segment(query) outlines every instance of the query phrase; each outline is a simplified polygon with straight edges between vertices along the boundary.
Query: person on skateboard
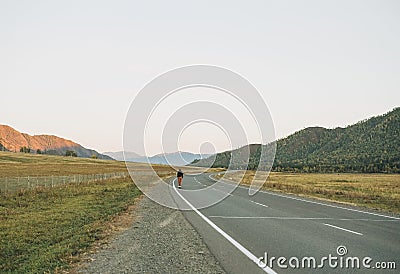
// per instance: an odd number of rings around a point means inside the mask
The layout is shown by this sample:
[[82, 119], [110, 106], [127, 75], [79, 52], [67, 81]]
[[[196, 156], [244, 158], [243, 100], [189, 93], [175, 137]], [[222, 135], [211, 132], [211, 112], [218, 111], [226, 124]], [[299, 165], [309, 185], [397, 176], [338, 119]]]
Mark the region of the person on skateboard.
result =
[[183, 176], [183, 173], [180, 168], [177, 173], [178, 184], [178, 188], [181, 188]]

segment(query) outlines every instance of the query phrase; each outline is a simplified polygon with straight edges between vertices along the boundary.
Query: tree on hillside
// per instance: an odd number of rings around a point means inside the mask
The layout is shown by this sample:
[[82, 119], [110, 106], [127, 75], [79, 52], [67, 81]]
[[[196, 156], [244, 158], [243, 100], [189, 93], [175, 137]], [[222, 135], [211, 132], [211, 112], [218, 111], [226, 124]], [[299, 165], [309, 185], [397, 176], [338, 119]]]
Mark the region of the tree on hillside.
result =
[[6, 151], [6, 149], [2, 144], [0, 141], [0, 151]]
[[25, 147], [21, 147], [20, 150], [20, 152], [25, 153], [30, 153], [31, 151], [31, 149], [24, 146]]
[[77, 157], [77, 153], [71, 150], [67, 150], [65, 154], [65, 156], [72, 157]]
[[199, 162], [201, 160], [199, 159], [195, 159], [189, 164], [194, 164]]

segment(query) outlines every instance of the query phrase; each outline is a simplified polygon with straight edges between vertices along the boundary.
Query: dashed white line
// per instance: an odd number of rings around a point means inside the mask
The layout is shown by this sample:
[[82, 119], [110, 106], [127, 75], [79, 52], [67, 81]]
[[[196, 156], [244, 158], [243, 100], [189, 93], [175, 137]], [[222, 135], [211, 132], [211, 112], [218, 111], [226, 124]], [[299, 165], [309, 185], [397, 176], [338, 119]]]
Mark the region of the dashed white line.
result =
[[[276, 193], [260, 190], [259, 191], [259, 192], [271, 195], [294, 200], [310, 203], [329, 207], [346, 210], [360, 213], [372, 215], [387, 218], [393, 219], [400, 220], [400, 218], [381, 214], [364, 211], [345, 207], [328, 204], [323, 203], [315, 201], [307, 200], [299, 198], [284, 195]], [[213, 173], [208, 177], [214, 181], [219, 181], [226, 184], [230, 184], [234, 183], [235, 185], [235, 182], [229, 183], [225, 182], [222, 180], [218, 180], [212, 177]], [[237, 187], [248, 190], [250, 188], [242, 186], [238, 185]]]
[[268, 206], [261, 203], [260, 203], [250, 200], [250, 202], [251, 202], [258, 205], [265, 207], [269, 208], [268, 207]]
[[233, 194], [224, 192], [223, 190], [218, 189], [214, 187], [211, 188], [217, 191], [221, 192], [230, 196], [233, 196]]
[[330, 224], [324, 223], [324, 225], [334, 228], [348, 232], [358, 235], [362, 235], [361, 236], [364, 234], [357, 232], [347, 229], [336, 226]]
[[203, 184], [196, 179], [196, 177], [194, 177], [194, 179], [198, 184], [203, 185]]
[[263, 269], [259, 265], [259, 258], [258, 258], [247, 249], [229, 235], [223, 230], [220, 228], [204, 215], [187, 200], [183, 196], [182, 194], [178, 192], [175, 186], [175, 183], [177, 179], [175, 178], [173, 182], [173, 187], [175, 191], [180, 197], [183, 201], [187, 203], [191, 209], [195, 212], [206, 222], [219, 233], [232, 244], [238, 249], [266, 273], [275, 274], [277, 273], [274, 270], [267, 266], [266, 265]]

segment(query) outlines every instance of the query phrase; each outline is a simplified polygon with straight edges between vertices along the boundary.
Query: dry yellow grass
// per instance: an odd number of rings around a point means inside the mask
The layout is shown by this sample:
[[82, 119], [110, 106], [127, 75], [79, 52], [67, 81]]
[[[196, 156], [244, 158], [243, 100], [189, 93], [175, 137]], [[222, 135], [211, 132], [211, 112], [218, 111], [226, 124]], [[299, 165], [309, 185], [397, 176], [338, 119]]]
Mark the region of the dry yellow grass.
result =
[[[0, 255], [0, 273], [48, 273], [61, 272], [69, 268], [69, 264], [89, 249], [97, 241], [102, 238], [104, 234], [117, 215], [123, 213], [134, 204], [141, 192], [129, 177], [101, 181], [58, 185], [54, 187], [41, 187], [21, 190], [17, 192], [0, 193]], [[127, 168], [124, 162], [42, 155], [35, 155], [19, 153], [0, 152], [0, 177], [33, 176], [48, 176], [126, 172]], [[176, 174], [170, 166], [154, 165], [154, 169], [161, 178]], [[134, 163], [128, 165], [138, 171], [145, 170], [147, 165]]]
[[[341, 202], [391, 212], [400, 213], [400, 174], [311, 174], [275, 173], [271, 173], [268, 179], [263, 184], [264, 189], [296, 194]], [[253, 180], [255, 171], [247, 171], [241, 182], [243, 184], [248, 184]], [[238, 172], [226, 176], [235, 181], [239, 181], [244, 172]]]
[[[121, 161], [93, 159], [72, 157], [67, 157], [47, 155], [41, 155], [7, 152], [0, 152], [0, 177], [12, 177], [35, 176], [53, 176], [97, 174], [120, 172], [126, 172], [127, 168], [125, 162]], [[175, 171], [171, 166], [161, 165], [154, 164], [153, 167], [161, 177], [172, 175]], [[127, 163], [134, 171], [148, 170], [148, 164], [134, 163]], [[184, 172], [195, 173], [206, 170], [204, 168], [190, 167], [185, 167]], [[222, 169], [211, 169], [211, 171], [219, 171]]]
[[[38, 155], [21, 153], [5, 152], [0, 152], [0, 177], [11, 177], [34, 176], [53, 176], [72, 175], [79, 174], [83, 175], [88, 174], [98, 174], [118, 172], [127, 172], [126, 163], [122, 161], [106, 160], [70, 157], [66, 157], [46, 155]], [[163, 165], [153, 165], [154, 169], [161, 173], [166, 173], [175, 171], [171, 167]], [[145, 167], [148, 165], [137, 163], [128, 163], [138, 171], [141, 167]]]

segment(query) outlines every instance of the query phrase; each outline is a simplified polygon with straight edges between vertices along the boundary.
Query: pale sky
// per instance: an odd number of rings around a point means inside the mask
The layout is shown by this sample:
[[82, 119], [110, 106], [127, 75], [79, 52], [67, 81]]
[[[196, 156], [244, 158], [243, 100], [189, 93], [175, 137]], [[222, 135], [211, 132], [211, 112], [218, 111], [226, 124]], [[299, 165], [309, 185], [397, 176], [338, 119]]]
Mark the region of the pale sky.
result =
[[[140, 89], [157, 75], [177, 67], [194, 64], [209, 64], [228, 68], [247, 78], [260, 92], [269, 106], [274, 121], [277, 138], [283, 137], [308, 126], [338, 127], [348, 125], [369, 117], [387, 112], [400, 104], [400, 1], [143, 1], [0, 1], [0, 124], [6, 124], [29, 134], [52, 134], [72, 140], [101, 152], [122, 150], [122, 140], [124, 120], [130, 104]], [[195, 151], [199, 144], [186, 137], [185, 149]]]

